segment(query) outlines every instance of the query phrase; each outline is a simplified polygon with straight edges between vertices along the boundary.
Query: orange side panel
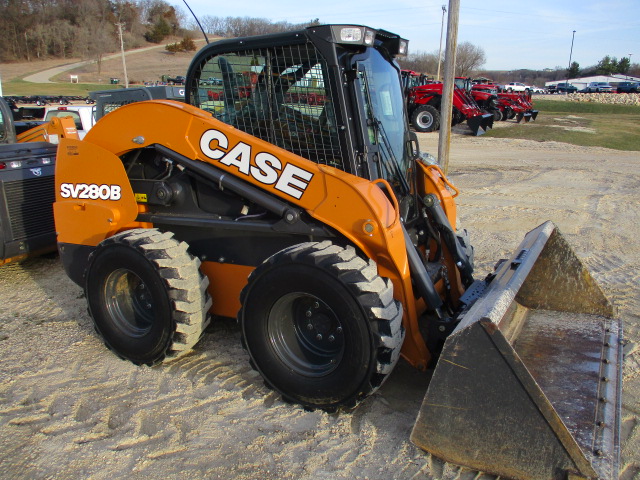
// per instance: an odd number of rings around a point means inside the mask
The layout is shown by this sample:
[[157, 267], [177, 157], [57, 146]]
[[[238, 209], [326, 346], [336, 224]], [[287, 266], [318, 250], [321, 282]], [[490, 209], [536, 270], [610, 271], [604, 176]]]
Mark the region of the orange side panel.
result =
[[249, 275], [255, 267], [241, 265], [227, 264], [206, 261], [201, 264], [201, 270], [210, 280], [208, 290], [212, 298], [212, 304], [211, 313], [220, 316], [235, 318], [241, 306], [240, 301], [240, 292], [246, 284]]
[[54, 216], [59, 242], [83, 245], [96, 246], [104, 239], [114, 234], [125, 226], [134, 222], [138, 213], [138, 206], [121, 160], [111, 153], [93, 144], [76, 140], [62, 139], [58, 148], [55, 177], [56, 200], [54, 204]]

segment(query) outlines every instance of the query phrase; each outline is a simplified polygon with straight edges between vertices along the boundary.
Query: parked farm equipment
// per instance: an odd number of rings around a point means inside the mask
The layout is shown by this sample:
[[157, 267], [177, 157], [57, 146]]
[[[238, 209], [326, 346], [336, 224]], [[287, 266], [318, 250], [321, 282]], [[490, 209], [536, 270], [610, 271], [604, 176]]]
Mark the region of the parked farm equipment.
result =
[[[440, 127], [441, 109], [441, 103], [443, 92], [443, 83], [429, 83], [425, 77], [418, 77], [409, 73], [404, 73], [405, 79], [408, 111], [411, 124], [416, 131], [423, 132], [437, 131]], [[493, 126], [493, 114], [483, 112], [474, 100], [456, 85], [453, 96], [452, 125], [456, 125], [465, 121], [474, 135], [480, 135]]]

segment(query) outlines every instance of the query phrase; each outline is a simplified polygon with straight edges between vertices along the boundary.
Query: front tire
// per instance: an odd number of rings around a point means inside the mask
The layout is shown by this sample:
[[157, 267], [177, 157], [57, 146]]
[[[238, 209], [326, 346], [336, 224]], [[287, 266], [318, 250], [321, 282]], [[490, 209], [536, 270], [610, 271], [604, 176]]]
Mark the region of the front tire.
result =
[[209, 321], [208, 312], [212, 302], [207, 292], [208, 280], [199, 270], [200, 261], [187, 252], [187, 243], [177, 241], [171, 232], [163, 233], [155, 229], [136, 229], [123, 232], [104, 240], [91, 255], [86, 275], [85, 293], [96, 330], [103, 339], [106, 346], [119, 356], [136, 364], [154, 365], [166, 359], [174, 359], [186, 353], [196, 344]]
[[298, 403], [307, 408], [319, 408], [329, 411], [352, 407], [379, 388], [397, 362], [404, 335], [401, 304], [394, 299], [392, 283], [378, 276], [376, 265], [357, 256], [354, 247], [343, 248], [326, 241], [321, 243], [309, 242], [284, 249], [268, 259], [251, 274], [247, 285], [241, 295], [242, 308], [239, 315], [244, 345], [249, 353], [252, 365], [260, 372], [268, 385], [283, 395], [285, 399]]
[[440, 114], [438, 110], [431, 105], [421, 105], [416, 107], [411, 114], [411, 122], [415, 130], [419, 132], [429, 132], [438, 131], [440, 124]]

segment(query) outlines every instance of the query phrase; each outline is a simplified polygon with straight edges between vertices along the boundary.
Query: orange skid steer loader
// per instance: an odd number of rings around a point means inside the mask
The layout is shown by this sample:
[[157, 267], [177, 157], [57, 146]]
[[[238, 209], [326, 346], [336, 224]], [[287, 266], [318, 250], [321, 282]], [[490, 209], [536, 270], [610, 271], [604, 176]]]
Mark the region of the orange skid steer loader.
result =
[[185, 103], [155, 99], [123, 106], [104, 116], [82, 141], [62, 140], [57, 158], [55, 215], [60, 255], [68, 276], [84, 288], [96, 330], [112, 352], [135, 363], [152, 365], [184, 355], [196, 344], [211, 316], [237, 317], [250, 362], [270, 386], [288, 400], [310, 409], [349, 410], [379, 388], [401, 356], [418, 369], [436, 368], [411, 438], [417, 445], [449, 461], [512, 478], [616, 478], [619, 449], [621, 327], [610, 304], [553, 224], [546, 223], [529, 233], [515, 254], [486, 279], [473, 279], [473, 249], [465, 231], [456, 230], [456, 191], [429, 155], [419, 154], [416, 137], [409, 129], [396, 56], [407, 54], [407, 41], [389, 32], [352, 25], [322, 25], [292, 32], [219, 41], [197, 52], [187, 73]]

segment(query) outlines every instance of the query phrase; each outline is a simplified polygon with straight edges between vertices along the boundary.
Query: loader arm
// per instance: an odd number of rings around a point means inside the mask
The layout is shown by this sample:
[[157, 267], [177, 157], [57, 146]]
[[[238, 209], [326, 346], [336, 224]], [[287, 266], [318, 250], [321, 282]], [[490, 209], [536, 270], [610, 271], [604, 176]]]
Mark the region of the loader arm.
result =
[[27, 131], [22, 133], [17, 136], [17, 142], [20, 143], [43, 141], [57, 144], [61, 138], [80, 139], [73, 119], [70, 117], [54, 117], [48, 122], [33, 128]]

